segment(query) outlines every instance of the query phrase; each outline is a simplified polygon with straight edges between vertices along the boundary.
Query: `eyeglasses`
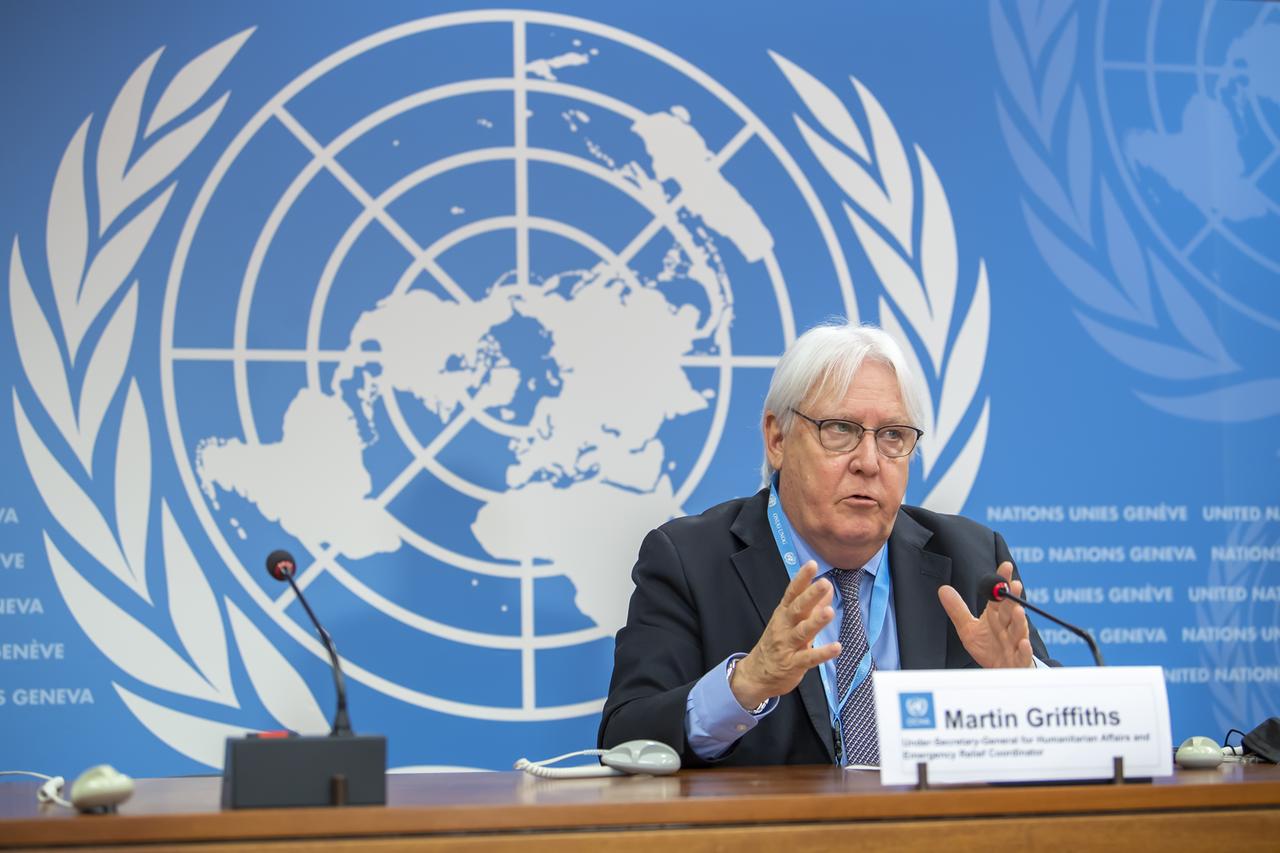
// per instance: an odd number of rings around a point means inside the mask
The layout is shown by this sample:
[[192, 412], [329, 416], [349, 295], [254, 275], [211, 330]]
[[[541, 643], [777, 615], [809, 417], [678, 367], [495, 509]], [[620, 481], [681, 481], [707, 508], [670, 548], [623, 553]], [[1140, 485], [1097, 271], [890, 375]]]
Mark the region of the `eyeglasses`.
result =
[[908, 425], [894, 424], [881, 426], [873, 430], [855, 422], [841, 419], [815, 419], [793, 408], [792, 412], [817, 426], [819, 441], [823, 448], [831, 452], [842, 453], [851, 451], [858, 447], [865, 433], [871, 432], [874, 436], [878, 453], [890, 458], [900, 458], [910, 454], [923, 434], [922, 430]]

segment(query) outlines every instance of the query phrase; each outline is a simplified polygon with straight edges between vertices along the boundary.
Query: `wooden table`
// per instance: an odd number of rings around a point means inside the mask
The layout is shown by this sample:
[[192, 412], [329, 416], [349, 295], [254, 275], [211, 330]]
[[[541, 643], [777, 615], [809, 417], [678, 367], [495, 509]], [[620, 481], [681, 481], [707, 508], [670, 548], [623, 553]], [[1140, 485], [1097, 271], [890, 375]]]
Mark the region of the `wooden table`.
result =
[[670, 778], [630, 777], [580, 780], [540, 780], [514, 773], [389, 776], [389, 807], [220, 812], [218, 777], [140, 780], [135, 796], [114, 816], [83, 816], [35, 803], [35, 782], [0, 783], [0, 847], [114, 848], [143, 845], [149, 850], [391, 851], [405, 849], [615, 851], [665, 850], [674, 853], [734, 850], [804, 853], [857, 845], [857, 850], [1000, 851], [1124, 849], [1280, 850], [1280, 767], [1228, 765], [1214, 770], [1185, 771], [1150, 784], [1059, 786], [946, 787], [922, 791], [880, 785], [877, 774], [808, 767], [685, 771]]

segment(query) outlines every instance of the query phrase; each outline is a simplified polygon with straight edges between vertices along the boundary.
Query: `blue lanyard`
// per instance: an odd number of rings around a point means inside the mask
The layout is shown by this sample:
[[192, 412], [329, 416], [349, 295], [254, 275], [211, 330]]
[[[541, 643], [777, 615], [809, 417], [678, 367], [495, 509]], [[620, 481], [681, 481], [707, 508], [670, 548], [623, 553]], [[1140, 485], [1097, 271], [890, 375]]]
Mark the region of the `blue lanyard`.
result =
[[[871, 650], [877, 642], [886, 619], [891, 589], [890, 571], [882, 564], [887, 547], [883, 547], [877, 556], [881, 564], [877, 569], [868, 616], [868, 650], [859, 663], [847, 689], [837, 700], [835, 685], [826, 665], [821, 668], [820, 673], [834, 725], [838, 727], [841, 710], [855, 691], [869, 675], [872, 663]], [[777, 491], [777, 476], [771, 482], [767, 512], [775, 543], [790, 576], [794, 577], [800, 566], [795, 534], [781, 506]]]

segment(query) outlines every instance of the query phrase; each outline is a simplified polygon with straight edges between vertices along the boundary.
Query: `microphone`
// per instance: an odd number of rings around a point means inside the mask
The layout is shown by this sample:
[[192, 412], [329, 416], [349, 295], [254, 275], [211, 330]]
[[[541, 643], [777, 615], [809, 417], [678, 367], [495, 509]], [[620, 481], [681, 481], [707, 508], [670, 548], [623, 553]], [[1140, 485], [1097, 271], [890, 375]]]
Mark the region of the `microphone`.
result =
[[301, 735], [291, 732], [260, 732], [226, 738], [221, 797], [223, 809], [371, 805], [386, 805], [386, 738], [381, 735], [354, 735], [348, 716], [345, 683], [337, 652], [331, 636], [321, 625], [295, 581], [296, 561], [287, 551], [276, 550], [267, 557], [266, 569], [273, 578], [289, 583], [315, 627], [330, 657], [337, 697], [337, 707], [330, 734], [317, 736]]
[[323, 628], [294, 580], [296, 569], [296, 562], [289, 552], [282, 550], [275, 550], [267, 557], [266, 568], [270, 575], [277, 580], [288, 582], [314, 625], [329, 655], [334, 678], [337, 698], [337, 705], [330, 736], [349, 736], [353, 735], [347, 709], [347, 701], [344, 678], [335, 645], [329, 633]]
[[1011, 600], [1061, 626], [1078, 636], [1086, 643], [1091, 652], [1097, 666], [1105, 666], [1099, 650], [1092, 636], [1087, 632], [1054, 616], [1023, 598], [1013, 594], [1008, 582], [997, 573], [990, 573], [979, 580], [979, 588], [989, 601], [998, 602], [1005, 600]]

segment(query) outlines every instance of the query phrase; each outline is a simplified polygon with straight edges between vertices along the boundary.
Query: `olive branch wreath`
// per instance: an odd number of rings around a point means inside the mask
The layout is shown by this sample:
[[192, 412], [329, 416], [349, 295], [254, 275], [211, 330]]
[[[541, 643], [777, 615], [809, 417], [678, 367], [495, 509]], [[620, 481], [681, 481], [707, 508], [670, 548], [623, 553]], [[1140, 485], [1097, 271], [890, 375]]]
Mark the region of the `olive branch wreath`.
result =
[[[1032, 240], [1055, 276], [1087, 310], [1074, 310], [1079, 323], [1103, 350], [1122, 363], [1155, 379], [1182, 383], [1221, 378], [1242, 372], [1208, 315], [1157, 252], [1141, 244], [1105, 176], [1094, 174], [1091, 121], [1081, 86], [1075, 82], [1079, 21], [1075, 2], [1017, 3], [1017, 25], [1010, 19], [1001, 0], [990, 0], [991, 29], [998, 67], [1006, 87], [1005, 97], [997, 100], [997, 117], [1015, 166], [1036, 203], [1024, 199], [1022, 209]], [[1256, 420], [1280, 414], [1280, 378], [1246, 380], [1210, 391], [1172, 397], [1135, 390], [1136, 396], [1154, 409], [1185, 418], [1227, 421]], [[1238, 721], [1245, 699], [1243, 686], [1211, 682], [1210, 691], [1218, 718]], [[1245, 607], [1232, 601], [1195, 606], [1199, 624], [1232, 624], [1245, 619]], [[1251, 655], [1233, 644], [1216, 642], [1204, 645], [1201, 656], [1209, 665], [1222, 668]], [[1233, 584], [1245, 579], [1246, 562], [1213, 560], [1206, 579], [1209, 584]], [[1230, 535], [1230, 544], [1257, 543], [1263, 530], [1238, 526]]]
[[[129, 378], [114, 448], [98, 449], [98, 438], [125, 379], [137, 320], [138, 282], [128, 279], [169, 204], [176, 182], [158, 190], [206, 136], [230, 95], [180, 122], [206, 94], [252, 32], [247, 30], [216, 45], [179, 70], [160, 96], [142, 132], [143, 100], [161, 50], [148, 57], [125, 83], [102, 124], [94, 165], [97, 181], [96, 212], [85, 186], [91, 116], [84, 120], [65, 151], [51, 191], [46, 231], [48, 277], [56, 326], [40, 305], [15, 236], [10, 265], [10, 302], [19, 359], [36, 400], [80, 465], [74, 473], [63, 466], [33, 426], [15, 386], [13, 400], [18, 439], [34, 482], [55, 520], [90, 560], [97, 583], [76, 567], [45, 530], [44, 539], [53, 577], [73, 616], [105, 657], [140, 683], [181, 696], [238, 709], [221, 609], [166, 501], [160, 500], [162, 558], [169, 619], [183, 650], [179, 651], [102, 589], [123, 586], [159, 617], [147, 571], [147, 537], [152, 507], [151, 448], [147, 412], [135, 379]], [[796, 124], [813, 153], [847, 199], [842, 208], [887, 293], [878, 300], [884, 328], [900, 342], [913, 368], [941, 391], [925, 395], [925, 429], [932, 439], [923, 463], [927, 478], [972, 407], [985, 364], [990, 307], [985, 265], [980, 261], [974, 291], [959, 330], [951, 335], [958, 278], [956, 237], [948, 199], [927, 155], [915, 146], [922, 202], [917, 212], [910, 160], [902, 141], [875, 96], [856, 79], [852, 81], [872, 134], [869, 149], [852, 116], [835, 93], [781, 56], [772, 56], [833, 143], [796, 115]], [[222, 601], [251, 684], [268, 712], [285, 726], [304, 732], [327, 727], [317, 703], [297, 672], [229, 598]], [[177, 710], [144, 698], [114, 680], [112, 685], [131, 712], [157, 737], [186, 756], [213, 767], [222, 765], [221, 741], [248, 729]], [[976, 424], [944, 474], [933, 483], [924, 504], [941, 511], [958, 512], [970, 493], [985, 446], [991, 400], [984, 398]], [[85, 487], [95, 484], [95, 453], [101, 462], [113, 462], [113, 518]], [[931, 369], [927, 373], [898, 313], [919, 338]], [[99, 243], [91, 250], [90, 213], [95, 212]], [[118, 225], [122, 215], [141, 204], [142, 208]]]
[[[1032, 241], [1052, 272], [1082, 307], [1073, 311], [1087, 334], [1111, 357], [1152, 379], [1181, 383], [1219, 379], [1243, 370], [1229, 352], [1210, 317], [1158, 252], [1142, 244], [1118, 201], [1110, 181], [1099, 171], [1095, 176], [1092, 122], [1082, 88], [1073, 75], [1079, 52], [1079, 16], [1073, 2], [1019, 3], [1017, 25], [1010, 19], [1001, 0], [990, 0], [991, 28], [998, 68], [1005, 86], [1004, 96], [996, 101], [998, 121], [1014, 165], [1031, 195], [1021, 205]], [[1135, 389], [1136, 396], [1152, 408], [1188, 419], [1248, 421], [1280, 414], [1280, 378], [1243, 380], [1205, 392], [1169, 396]]]
[[[925, 479], [935, 476], [921, 505], [940, 512], [955, 513], [962, 510], [975, 481], [985, 448], [990, 416], [990, 396], [984, 397], [973, 428], [941, 477], [934, 471], [949, 446], [961, 438], [960, 427], [974, 406], [985, 367], [990, 327], [990, 296], [985, 261], [979, 260], [974, 288], [958, 330], [952, 333], [959, 279], [958, 245], [950, 203], [931, 161], [919, 145], [912, 146], [920, 184], [920, 202], [917, 210], [911, 159], [895, 127], [874, 94], [856, 78], [849, 78], [870, 132], [870, 144], [838, 94], [786, 58], [770, 53], [820, 128], [816, 129], [800, 115], [792, 115], [799, 131], [815, 158], [846, 197], [841, 206], [885, 293], [878, 300], [880, 325], [899, 343], [911, 369], [928, 385], [921, 401], [928, 452], [920, 456]], [[909, 327], [921, 344], [916, 346], [905, 328]]]
[[[149, 688], [234, 709], [241, 707], [234, 688], [222, 607], [251, 684], [263, 706], [282, 726], [304, 732], [327, 731], [325, 718], [303, 678], [228, 596], [220, 604], [165, 499], [159, 501], [164, 602], [153, 601], [157, 575], [146, 551], [153, 499], [151, 440], [147, 411], [136, 379], [127, 374], [136, 329], [140, 283], [130, 275], [156, 230], [177, 185], [169, 179], [207, 135], [229, 99], [228, 91], [203, 108], [196, 108], [254, 30], [250, 28], [228, 38], [181, 67], [163, 90], [143, 125], [145, 96], [163, 47], [148, 56], [124, 83], [102, 123], [95, 150], [89, 148], [92, 114], [81, 123], [64, 152], [52, 186], [46, 222], [47, 282], [52, 312], [40, 304], [16, 235], [9, 262], [10, 313], [21, 367], [37, 403], [78, 466], [65, 467], [32, 422], [16, 384], [12, 393], [16, 431], [32, 479], [51, 516], [80, 551], [64, 551], [46, 529], [43, 538], [52, 576], [74, 619], [102, 654], [124, 673]], [[142, 696], [113, 679], [111, 686], [145, 728], [181, 754], [210, 767], [222, 767], [224, 739], [253, 729], [181, 711]], [[99, 446], [104, 425], [117, 419], [115, 446]], [[171, 626], [160, 630], [178, 640], [179, 650], [156, 631], [166, 614]], [[96, 177], [96, 196], [86, 187], [86, 173]], [[128, 382], [117, 418], [112, 405]], [[116, 603], [120, 593], [133, 593], [132, 602]]]

